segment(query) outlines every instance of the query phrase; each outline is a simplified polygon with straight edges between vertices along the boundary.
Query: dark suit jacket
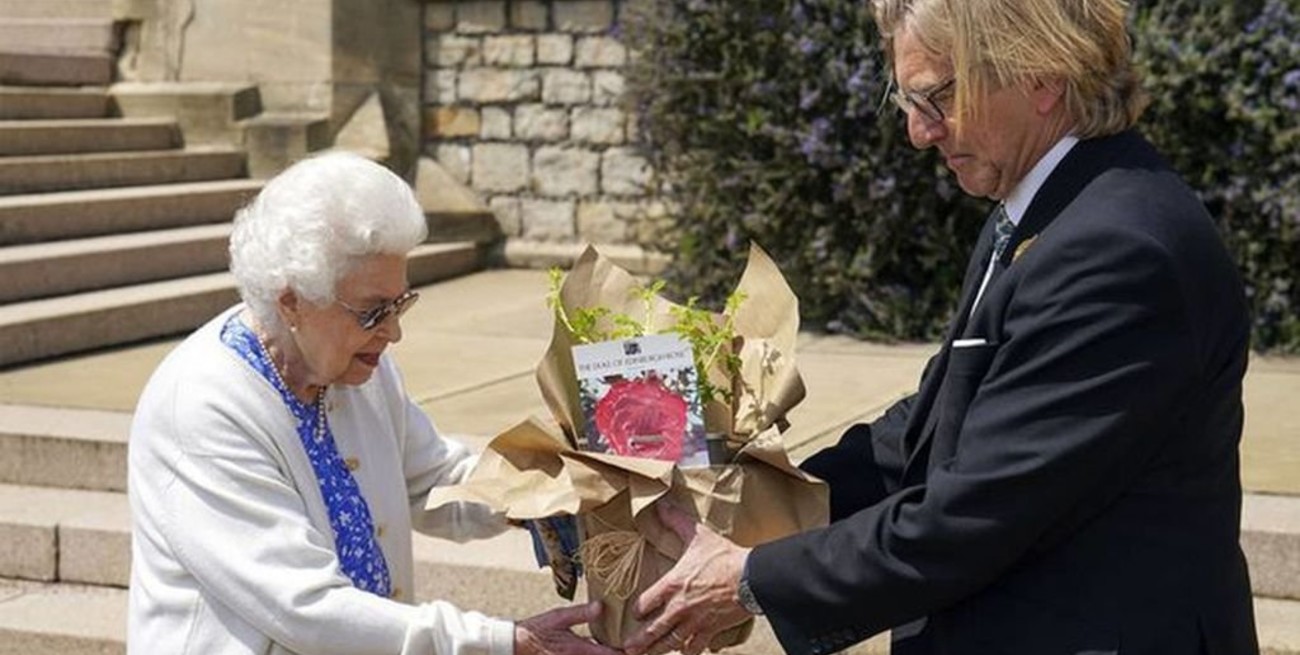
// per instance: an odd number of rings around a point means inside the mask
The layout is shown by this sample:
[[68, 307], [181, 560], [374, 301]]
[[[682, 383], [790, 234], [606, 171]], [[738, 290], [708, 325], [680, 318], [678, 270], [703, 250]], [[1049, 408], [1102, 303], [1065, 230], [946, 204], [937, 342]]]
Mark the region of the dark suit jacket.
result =
[[[792, 655], [831, 653], [894, 627], [894, 654], [1236, 654], [1257, 652], [1248, 574], [1238, 542], [1241, 493], [1237, 450], [1242, 424], [1241, 382], [1247, 362], [1248, 322], [1242, 283], [1211, 219], [1195, 195], [1138, 134], [1130, 133], [1078, 142], [1036, 194], [974, 315], [966, 318], [991, 253], [992, 225], [986, 225], [966, 275], [963, 298], [944, 346], [927, 367], [918, 392], [869, 425], [854, 426], [839, 443], [803, 463], [831, 487], [833, 525], [755, 548], [748, 564], [752, 586], [785, 650]], [[977, 338], [988, 345], [955, 348], [952, 340]], [[1034, 239], [1018, 258], [1016, 246]]]

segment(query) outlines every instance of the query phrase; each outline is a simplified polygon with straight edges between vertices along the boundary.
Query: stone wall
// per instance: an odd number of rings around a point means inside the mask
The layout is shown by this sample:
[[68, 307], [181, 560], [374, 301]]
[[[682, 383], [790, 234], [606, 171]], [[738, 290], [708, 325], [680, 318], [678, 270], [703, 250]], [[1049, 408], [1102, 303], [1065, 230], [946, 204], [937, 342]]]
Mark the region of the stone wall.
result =
[[511, 241], [553, 246], [582, 243], [635, 244], [648, 217], [662, 214], [662, 209], [646, 200], [643, 189], [651, 177], [646, 160], [637, 152], [635, 126], [623, 104], [623, 66], [629, 55], [617, 35], [621, 0], [431, 0], [425, 4], [424, 152], [438, 161], [454, 178], [472, 188], [495, 213], [504, 233]]

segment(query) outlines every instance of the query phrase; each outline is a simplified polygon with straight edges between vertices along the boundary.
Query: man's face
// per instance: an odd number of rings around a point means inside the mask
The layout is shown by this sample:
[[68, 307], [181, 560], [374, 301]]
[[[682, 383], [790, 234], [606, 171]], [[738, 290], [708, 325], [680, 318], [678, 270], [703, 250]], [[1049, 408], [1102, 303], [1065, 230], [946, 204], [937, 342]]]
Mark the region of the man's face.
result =
[[929, 95], [942, 113], [942, 120], [926, 116], [927, 111], [913, 107], [906, 110], [909, 138], [916, 149], [938, 147], [948, 167], [956, 176], [960, 187], [971, 196], [1004, 199], [1060, 136], [1059, 91], [1046, 85], [1022, 85], [999, 87], [971, 100], [982, 109], [973, 117], [968, 112], [959, 135], [953, 115], [954, 103], [953, 86], [945, 84], [954, 78], [954, 70], [948, 58], [934, 54], [923, 47], [906, 26], [898, 33], [894, 46], [895, 75], [902, 93], [915, 100]]

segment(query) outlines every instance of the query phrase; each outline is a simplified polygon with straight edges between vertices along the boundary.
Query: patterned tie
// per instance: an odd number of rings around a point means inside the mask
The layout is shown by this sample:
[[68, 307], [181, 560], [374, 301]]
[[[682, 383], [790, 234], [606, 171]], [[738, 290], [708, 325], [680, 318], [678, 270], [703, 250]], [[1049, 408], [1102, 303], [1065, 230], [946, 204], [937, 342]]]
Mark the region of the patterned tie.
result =
[[1001, 256], [1009, 242], [1015, 227], [1015, 225], [1009, 217], [1005, 209], [1005, 205], [1000, 203], [994, 212], [995, 220], [994, 258], [1000, 260]]

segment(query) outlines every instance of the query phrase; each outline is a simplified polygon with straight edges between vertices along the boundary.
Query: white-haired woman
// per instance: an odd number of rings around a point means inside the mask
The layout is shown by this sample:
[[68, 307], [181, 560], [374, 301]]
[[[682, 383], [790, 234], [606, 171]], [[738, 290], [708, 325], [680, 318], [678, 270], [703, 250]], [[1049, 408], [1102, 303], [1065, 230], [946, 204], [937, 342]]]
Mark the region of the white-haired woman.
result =
[[492, 535], [506, 528], [503, 521], [469, 505], [429, 517], [421, 508], [431, 486], [458, 482], [474, 463], [466, 447], [441, 437], [424, 414], [405, 396], [397, 369], [384, 350], [402, 337], [400, 317], [418, 298], [406, 279], [406, 254], [427, 236], [423, 214], [406, 182], [379, 165], [349, 154], [328, 154], [299, 162], [269, 182], [257, 198], [237, 214], [231, 242], [231, 266], [244, 302], [218, 316], [179, 345], [156, 370], [140, 398], [130, 436], [129, 487], [134, 532], [128, 644], [131, 653], [259, 654], [288, 653], [491, 655], [614, 655], [612, 651], [571, 634], [570, 626], [593, 619], [599, 606], [563, 608], [516, 623], [461, 611], [445, 602], [413, 604], [412, 528], [459, 540]]

